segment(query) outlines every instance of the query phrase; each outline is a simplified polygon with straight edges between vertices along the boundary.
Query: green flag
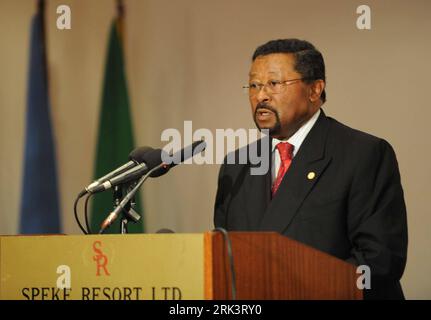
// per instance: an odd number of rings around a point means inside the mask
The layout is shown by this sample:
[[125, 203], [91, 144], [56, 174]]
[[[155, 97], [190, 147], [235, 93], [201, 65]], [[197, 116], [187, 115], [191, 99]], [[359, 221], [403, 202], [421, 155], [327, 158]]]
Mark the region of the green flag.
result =
[[[118, 29], [118, 24], [114, 21], [111, 27], [109, 40], [109, 44], [105, 69], [102, 103], [100, 114], [95, 171], [95, 180], [128, 161], [128, 155], [134, 148], [133, 131], [130, 112], [122, 49]], [[98, 232], [102, 222], [113, 209], [113, 189], [94, 195], [91, 218], [91, 228], [93, 233]], [[135, 198], [136, 202], [135, 210], [141, 215], [141, 220], [137, 223], [129, 222], [128, 227], [129, 233], [136, 233], [143, 232], [143, 214], [140, 203], [138, 193]], [[106, 230], [106, 233], [120, 233], [120, 225], [121, 217], [118, 217], [116, 221]]]

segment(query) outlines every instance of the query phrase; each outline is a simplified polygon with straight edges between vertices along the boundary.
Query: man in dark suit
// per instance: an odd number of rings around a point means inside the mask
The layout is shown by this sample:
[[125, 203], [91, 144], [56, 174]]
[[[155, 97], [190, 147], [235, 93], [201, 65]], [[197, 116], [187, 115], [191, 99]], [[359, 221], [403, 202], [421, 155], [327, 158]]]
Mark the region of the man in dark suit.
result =
[[[325, 115], [321, 107], [326, 100], [325, 83], [325, 68], [322, 54], [309, 42], [294, 39], [271, 41], [257, 48], [254, 54], [247, 87], [255, 123], [260, 130], [269, 129], [269, 143], [256, 142], [258, 150], [267, 156], [270, 166], [268, 172], [262, 175], [253, 174], [251, 170], [255, 165], [250, 162], [242, 164], [223, 164], [220, 170], [214, 217], [215, 226], [224, 228], [230, 231], [275, 231], [356, 265], [368, 265], [372, 271], [371, 290], [364, 290], [364, 297], [371, 299], [404, 299], [399, 281], [404, 271], [407, 253], [407, 230], [406, 211], [396, 156], [390, 144], [384, 140], [348, 127]], [[240, 150], [237, 150], [235, 159], [239, 158]]]

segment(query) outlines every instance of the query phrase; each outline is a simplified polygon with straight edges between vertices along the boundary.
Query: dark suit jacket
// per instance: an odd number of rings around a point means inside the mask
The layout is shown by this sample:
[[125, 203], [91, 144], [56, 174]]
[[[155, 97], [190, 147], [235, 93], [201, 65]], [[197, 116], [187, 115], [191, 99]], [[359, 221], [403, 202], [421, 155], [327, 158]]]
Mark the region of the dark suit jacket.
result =
[[[364, 290], [365, 299], [400, 299], [404, 297], [399, 281], [404, 271], [407, 253], [407, 230], [406, 211], [396, 156], [390, 144], [384, 140], [350, 128], [325, 115], [322, 110], [318, 120], [307, 136], [293, 160], [275, 196], [271, 200], [271, 170], [265, 175], [250, 175], [251, 164], [223, 164], [220, 169], [214, 219], [215, 226], [224, 228], [230, 231], [275, 231], [356, 265], [369, 265], [372, 275], [371, 290]], [[308, 172], [315, 172], [315, 179], [307, 179]], [[260, 139], [257, 143], [258, 150], [262, 144]], [[271, 158], [270, 149], [267, 155]]]

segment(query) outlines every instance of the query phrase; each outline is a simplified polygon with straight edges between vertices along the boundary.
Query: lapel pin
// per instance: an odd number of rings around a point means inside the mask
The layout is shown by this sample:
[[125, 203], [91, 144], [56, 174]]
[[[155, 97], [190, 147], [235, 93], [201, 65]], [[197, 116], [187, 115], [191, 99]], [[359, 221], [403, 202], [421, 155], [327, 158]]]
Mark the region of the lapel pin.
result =
[[316, 175], [315, 172], [309, 172], [307, 176], [308, 179], [310, 180], [314, 179]]

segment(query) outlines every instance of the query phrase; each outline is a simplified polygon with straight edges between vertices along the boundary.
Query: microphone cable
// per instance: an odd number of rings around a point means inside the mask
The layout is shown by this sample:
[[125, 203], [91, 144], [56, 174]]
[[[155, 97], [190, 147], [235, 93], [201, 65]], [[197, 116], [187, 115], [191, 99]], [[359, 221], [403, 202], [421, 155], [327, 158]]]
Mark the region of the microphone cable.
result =
[[237, 293], [236, 286], [236, 276], [234, 266], [232, 250], [231, 241], [228, 234], [227, 230], [223, 228], [216, 228], [212, 231], [217, 231], [222, 233], [224, 241], [226, 245], [228, 255], [230, 271], [231, 275], [231, 282], [232, 300], [236, 300], [236, 291]]
[[88, 213], [88, 204], [90, 197], [91, 199], [92, 193], [88, 193], [88, 194], [85, 200], [84, 211], [85, 222], [87, 230], [87, 234], [92, 234], [91, 227], [89, 222]]
[[82, 232], [85, 234], [87, 234], [87, 232], [82, 225], [79, 218], [77, 210], [77, 206], [80, 199], [81, 198], [86, 194], [86, 191], [84, 190], [80, 192], [75, 200], [74, 205], [74, 213], [75, 219]]

